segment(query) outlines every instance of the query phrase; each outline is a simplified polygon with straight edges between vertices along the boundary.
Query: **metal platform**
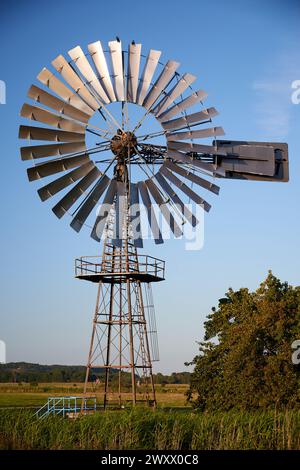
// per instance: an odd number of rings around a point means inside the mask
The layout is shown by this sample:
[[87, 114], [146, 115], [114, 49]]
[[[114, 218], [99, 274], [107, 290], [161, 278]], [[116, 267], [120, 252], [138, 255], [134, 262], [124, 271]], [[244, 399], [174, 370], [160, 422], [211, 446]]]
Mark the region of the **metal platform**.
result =
[[86, 280], [97, 283], [101, 281], [105, 283], [118, 283], [126, 282], [127, 279], [132, 279], [147, 283], [154, 282], [159, 282], [164, 280], [165, 270], [165, 261], [146, 255], [137, 255], [131, 258], [130, 255], [127, 259], [124, 254], [118, 255], [113, 259], [105, 259], [99, 256], [85, 256], [75, 259], [75, 277], [79, 279]]
[[85, 415], [97, 412], [96, 411], [96, 396], [81, 397], [83, 396], [71, 396], [61, 397], [57, 396], [55, 397], [48, 397], [47, 403], [40, 408], [34, 415], [39, 419], [43, 419], [50, 415], [57, 415], [70, 418], [75, 418], [80, 415]]

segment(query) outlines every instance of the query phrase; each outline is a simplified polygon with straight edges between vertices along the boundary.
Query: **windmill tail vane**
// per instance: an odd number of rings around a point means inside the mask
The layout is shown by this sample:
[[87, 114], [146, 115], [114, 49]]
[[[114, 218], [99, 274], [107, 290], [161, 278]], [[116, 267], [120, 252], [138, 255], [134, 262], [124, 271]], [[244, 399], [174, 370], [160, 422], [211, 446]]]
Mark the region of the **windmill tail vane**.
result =
[[131, 399], [134, 404], [142, 397], [150, 403], [156, 403], [152, 371], [153, 349], [157, 350], [156, 328], [150, 283], [164, 280], [165, 266], [162, 260], [139, 254], [149, 228], [151, 237], [158, 246], [171, 235], [176, 238], [182, 237], [187, 226], [199, 231], [202, 214], [210, 211], [213, 200], [221, 190], [216, 182], [222, 179], [279, 182], [287, 182], [289, 178], [288, 148], [286, 143], [260, 142], [244, 140], [223, 140], [224, 129], [213, 120], [218, 119], [218, 112], [215, 107], [204, 104], [208, 97], [204, 90], [192, 87], [197, 78], [189, 72], [180, 73], [180, 63], [174, 60], [161, 61], [161, 51], [152, 49], [146, 54], [142, 53], [142, 45], [133, 41], [124, 49], [121, 40], [117, 38], [105, 46], [99, 41], [88, 44], [85, 51], [79, 45], [69, 50], [67, 56], [60, 54], [51, 63], [51, 68], [44, 67], [37, 76], [38, 83], [30, 86], [27, 96], [28, 100], [22, 107], [20, 113], [23, 121], [19, 129], [19, 138], [28, 142], [21, 149], [21, 160], [34, 164], [26, 170], [30, 182], [46, 181], [37, 191], [41, 201], [53, 201], [52, 210], [58, 219], [66, 219], [69, 215], [71, 228], [79, 233], [84, 226], [95, 241], [103, 241], [103, 256], [94, 258], [81, 257], [76, 260], [76, 277], [97, 283], [98, 291], [87, 368], [85, 388], [87, 394], [89, 379], [96, 369], [103, 377], [103, 402], [105, 407], [116, 398], [121, 407], [130, 376]]

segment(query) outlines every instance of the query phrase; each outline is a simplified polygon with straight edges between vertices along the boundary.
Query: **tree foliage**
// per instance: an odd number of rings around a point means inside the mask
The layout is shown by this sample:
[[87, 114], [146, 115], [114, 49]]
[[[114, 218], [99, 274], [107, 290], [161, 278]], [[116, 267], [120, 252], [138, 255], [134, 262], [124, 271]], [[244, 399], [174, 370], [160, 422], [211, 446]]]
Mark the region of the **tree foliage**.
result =
[[225, 297], [219, 300], [218, 309], [213, 308], [205, 324], [205, 340], [199, 344], [199, 353], [191, 363], [195, 367], [191, 377], [191, 383], [188, 393], [188, 398], [196, 408], [207, 410], [251, 409], [288, 406], [300, 407], [300, 395], [299, 391], [300, 377], [299, 365], [292, 364], [292, 342], [300, 338], [300, 287], [293, 287], [277, 279], [270, 270], [267, 278], [254, 293], [245, 288], [236, 291], [229, 289]]

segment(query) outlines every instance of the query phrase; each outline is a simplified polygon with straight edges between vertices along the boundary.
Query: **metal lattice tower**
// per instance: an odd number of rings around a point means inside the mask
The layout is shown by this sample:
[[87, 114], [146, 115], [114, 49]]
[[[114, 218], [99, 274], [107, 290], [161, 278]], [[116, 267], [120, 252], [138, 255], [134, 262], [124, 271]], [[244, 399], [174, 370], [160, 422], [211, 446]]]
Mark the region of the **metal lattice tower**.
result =
[[[104, 409], [110, 404], [121, 406], [128, 400], [128, 388], [131, 392], [130, 400], [134, 406], [138, 401], [146, 402], [150, 405], [156, 406], [156, 401], [152, 370], [152, 362], [159, 359], [155, 314], [152, 296], [151, 282], [158, 282], [164, 280], [164, 261], [145, 255], [139, 255], [137, 249], [128, 237], [120, 241], [120, 246], [116, 246], [116, 241], [107, 237], [104, 242], [102, 258], [91, 258], [83, 257], [76, 260], [76, 277], [82, 279], [98, 283], [98, 289], [87, 366], [84, 390], [85, 396], [88, 391], [88, 384], [94, 369], [104, 370], [104, 388], [103, 403]], [[106, 235], [115, 224], [114, 215], [110, 213]], [[117, 377], [117, 391], [112, 392], [112, 386], [111, 379]], [[131, 375], [130, 387], [128, 387], [128, 373]]]

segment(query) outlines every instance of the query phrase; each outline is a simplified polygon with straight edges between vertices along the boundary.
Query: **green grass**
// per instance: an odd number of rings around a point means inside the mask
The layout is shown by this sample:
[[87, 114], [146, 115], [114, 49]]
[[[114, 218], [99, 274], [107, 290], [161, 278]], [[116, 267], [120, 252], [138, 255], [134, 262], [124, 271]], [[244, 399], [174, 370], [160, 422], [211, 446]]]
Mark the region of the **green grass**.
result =
[[184, 412], [141, 409], [132, 411], [115, 411], [99, 412], [94, 415], [71, 420], [53, 416], [40, 421], [35, 419], [32, 412], [27, 410], [0, 410], [0, 449], [116, 449], [120, 450], [129, 449], [159, 449], [163, 450], [178, 449], [200, 450], [205, 449], [300, 449], [300, 412], [296, 411], [274, 412], [276, 411], [246, 413], [247, 412], [234, 412], [209, 414], [195, 413], [188, 410]]
[[[58, 396], [79, 395], [83, 393], [83, 383], [73, 384], [59, 383], [31, 385], [33, 384], [20, 384], [2, 383], [0, 386], [0, 408], [15, 407], [39, 407], [46, 403], [48, 396]], [[185, 392], [189, 385], [166, 385], [164, 386], [156, 385], [157, 400], [160, 407], [169, 407], [178, 408], [186, 407], [191, 408], [186, 403]], [[87, 390], [91, 393], [96, 395], [98, 403], [103, 402], [103, 386], [99, 386], [95, 390], [91, 387]], [[130, 392], [125, 397], [130, 400]], [[117, 391], [114, 396], [110, 397], [117, 399]]]

